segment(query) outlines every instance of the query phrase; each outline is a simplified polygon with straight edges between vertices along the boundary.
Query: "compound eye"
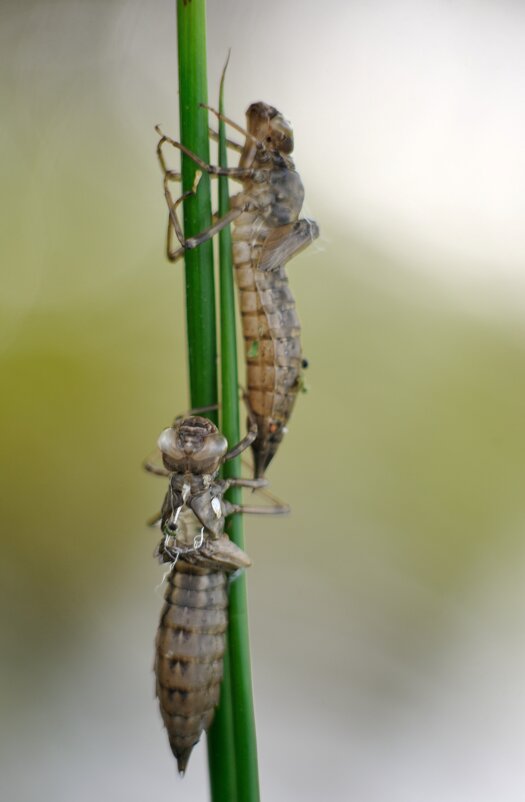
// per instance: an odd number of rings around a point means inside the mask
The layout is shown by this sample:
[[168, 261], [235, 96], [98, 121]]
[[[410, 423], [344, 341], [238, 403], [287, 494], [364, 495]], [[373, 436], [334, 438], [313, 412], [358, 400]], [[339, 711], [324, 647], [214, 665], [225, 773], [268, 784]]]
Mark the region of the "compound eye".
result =
[[228, 448], [228, 444], [226, 438], [220, 434], [215, 434], [207, 437], [201, 453], [207, 459], [213, 458], [218, 459], [225, 455]]
[[168, 428], [162, 431], [158, 439], [157, 444], [163, 455], [170, 456], [176, 459], [180, 457], [180, 452], [176, 446], [176, 436], [173, 428]]
[[293, 130], [289, 122], [287, 121], [279, 114], [271, 122], [272, 128], [275, 134], [276, 142], [280, 151], [287, 154], [292, 152], [294, 147]]

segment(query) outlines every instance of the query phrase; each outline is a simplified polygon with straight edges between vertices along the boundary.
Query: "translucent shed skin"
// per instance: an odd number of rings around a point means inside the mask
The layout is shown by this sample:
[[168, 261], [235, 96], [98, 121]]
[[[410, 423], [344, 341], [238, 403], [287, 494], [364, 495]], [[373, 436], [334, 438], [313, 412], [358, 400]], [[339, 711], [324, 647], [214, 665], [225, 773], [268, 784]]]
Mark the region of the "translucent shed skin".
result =
[[[209, 166], [177, 142], [163, 136], [159, 143], [158, 152], [165, 176], [165, 191], [170, 213], [168, 233], [168, 257], [177, 260], [187, 248], [194, 248], [211, 237], [227, 224], [233, 222], [233, 257], [238, 290], [247, 368], [247, 400], [257, 424], [257, 437], [252, 445], [255, 477], [263, 477], [282, 439], [298, 393], [302, 386], [301, 376], [303, 367], [299, 320], [285, 270], [286, 263], [319, 236], [319, 230], [315, 221], [299, 217], [304, 197], [304, 188], [290, 155], [293, 149], [293, 133], [290, 125], [274, 107], [259, 101], [248, 108], [246, 138], [237, 169]], [[176, 208], [181, 199], [174, 204], [166, 182], [179, 176], [166, 168], [162, 152], [163, 142], [168, 142], [181, 150], [211, 175], [226, 175], [242, 183], [242, 191], [230, 198], [230, 212], [205, 231], [185, 240], [176, 215]], [[183, 247], [175, 250], [170, 246], [174, 231]]]
[[156, 639], [155, 662], [156, 690], [161, 714], [180, 773], [184, 774], [193, 747], [211, 724], [220, 693], [228, 616], [228, 575], [251, 564], [249, 557], [226, 536], [224, 529], [226, 516], [240, 512], [272, 514], [288, 512], [287, 506], [253, 507], [234, 504], [223, 498], [227, 488], [234, 486], [256, 489], [266, 485], [265, 479], [219, 478], [219, 470], [224, 462], [235, 457], [251, 445], [256, 435], [255, 423], [244, 439], [229, 451], [227, 442], [212, 422], [200, 416], [191, 416], [177, 421], [161, 433], [158, 443], [164, 465], [160, 469], [148, 462], [144, 467], [155, 474], [169, 477], [169, 486], [159, 518], [163, 535], [156, 552], [161, 562], [170, 564], [164, 605]]
[[247, 137], [239, 163], [240, 168], [252, 167], [257, 173], [244, 181], [242, 193], [231, 200], [232, 209], [239, 205], [244, 211], [234, 222], [233, 237], [233, 252], [237, 287], [238, 285], [247, 370], [247, 393], [250, 406], [258, 427], [257, 437], [252, 446], [255, 466], [255, 477], [263, 476], [282, 439], [298, 393], [302, 385], [301, 376], [303, 365], [300, 335], [300, 325], [285, 269], [286, 263], [319, 235], [316, 222], [299, 217], [304, 198], [304, 188], [290, 155], [293, 148], [293, 131], [280, 112], [265, 103], [257, 102], [247, 109], [247, 129], [252, 138]]

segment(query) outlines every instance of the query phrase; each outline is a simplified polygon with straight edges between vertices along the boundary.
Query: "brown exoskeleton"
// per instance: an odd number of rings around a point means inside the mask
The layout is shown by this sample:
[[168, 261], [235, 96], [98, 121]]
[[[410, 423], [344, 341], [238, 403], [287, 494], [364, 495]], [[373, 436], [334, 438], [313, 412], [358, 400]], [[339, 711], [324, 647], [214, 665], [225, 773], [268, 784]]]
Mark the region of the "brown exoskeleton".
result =
[[[181, 144], [161, 134], [157, 150], [164, 176], [164, 188], [169, 210], [168, 237], [168, 257], [174, 262], [183, 255], [185, 249], [197, 247], [233, 221], [233, 255], [240, 302], [247, 367], [247, 399], [258, 426], [257, 436], [253, 444], [256, 477], [262, 477], [281, 441], [298, 392], [302, 385], [301, 373], [305, 363], [301, 355], [300, 326], [285, 270], [286, 263], [320, 235], [315, 221], [299, 217], [304, 197], [304, 188], [290, 155], [293, 149], [293, 130], [281, 113], [266, 103], [256, 102], [247, 109], [247, 131], [223, 118], [246, 136], [244, 147], [228, 143], [241, 152], [238, 168], [217, 167], [207, 164]], [[163, 150], [164, 143], [170, 143], [195, 162], [200, 169], [216, 176], [227, 176], [242, 183], [243, 190], [230, 198], [230, 211], [206, 230], [185, 240], [177, 215], [177, 208], [183, 199], [197, 191], [197, 186], [174, 202], [169, 189], [169, 181], [180, 180], [180, 174], [167, 168]], [[173, 247], [174, 232], [182, 247]]]
[[171, 564], [157, 637], [155, 662], [156, 690], [162, 716], [180, 773], [184, 773], [193, 747], [211, 724], [219, 697], [223, 671], [223, 658], [228, 617], [228, 575], [251, 564], [248, 555], [231, 541], [224, 532], [225, 517], [238, 512], [267, 513], [285, 513], [288, 507], [252, 507], [234, 504], [223, 498], [228, 487], [239, 486], [255, 489], [265, 486], [265, 479], [219, 479], [218, 474], [222, 464], [238, 455], [251, 445], [256, 436], [255, 423], [244, 439], [232, 449], [214, 424], [205, 418], [194, 415], [177, 421], [161, 433], [158, 442], [164, 467], [160, 469], [146, 462], [146, 469], [158, 475], [169, 476], [169, 485], [160, 516], [162, 536], [156, 552], [161, 562]]

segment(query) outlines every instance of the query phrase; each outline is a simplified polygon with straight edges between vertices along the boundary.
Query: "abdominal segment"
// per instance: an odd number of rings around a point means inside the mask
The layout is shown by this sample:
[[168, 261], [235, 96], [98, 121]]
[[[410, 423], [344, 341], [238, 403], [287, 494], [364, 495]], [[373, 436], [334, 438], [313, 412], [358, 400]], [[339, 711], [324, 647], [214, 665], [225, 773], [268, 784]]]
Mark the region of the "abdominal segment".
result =
[[202, 733], [210, 727], [219, 698], [223, 671], [223, 659], [228, 618], [227, 573], [189, 564], [179, 559], [173, 567], [168, 578], [164, 605], [157, 635], [155, 664], [156, 690], [162, 717], [167, 730], [171, 749], [177, 761], [179, 772], [184, 773], [193, 747], [199, 740]]
[[286, 424], [290, 417], [301, 383], [302, 360], [301, 356], [300, 325], [284, 267], [265, 272], [255, 269], [248, 263], [236, 263], [236, 277], [240, 295], [240, 307], [247, 365], [247, 390], [248, 402], [258, 427], [258, 434], [253, 446], [256, 477], [262, 477], [283, 438]]

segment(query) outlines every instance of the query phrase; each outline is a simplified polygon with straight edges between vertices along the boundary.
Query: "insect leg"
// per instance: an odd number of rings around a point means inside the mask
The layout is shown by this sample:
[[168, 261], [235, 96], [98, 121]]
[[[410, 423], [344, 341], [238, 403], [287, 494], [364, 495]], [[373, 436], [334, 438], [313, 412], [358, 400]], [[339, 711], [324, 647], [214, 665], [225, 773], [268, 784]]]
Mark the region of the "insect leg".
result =
[[226, 454], [223, 461], [227, 461], [232, 459], [236, 457], [250, 446], [256, 438], [257, 434], [257, 425], [253, 430], [251, 426], [247, 435], [235, 446]]
[[147, 459], [143, 461], [143, 469], [152, 474], [157, 476], [168, 477], [170, 476], [170, 472], [164, 468], [159, 466], [155, 465]]
[[290, 506], [286, 504], [277, 505], [265, 507], [261, 506], [250, 506], [239, 504], [233, 504], [230, 502], [223, 500], [225, 515], [228, 515], [238, 513], [255, 514], [270, 515], [284, 515], [290, 513]]
[[229, 487], [243, 487], [250, 488], [254, 490], [261, 489], [268, 486], [268, 480], [261, 478], [254, 479], [244, 478], [233, 478], [225, 480], [226, 486], [225, 490]]
[[250, 424], [248, 433], [240, 442], [229, 451], [226, 454], [223, 459], [223, 463], [234, 458], [244, 451], [253, 443], [257, 436], [257, 429], [258, 431], [257, 423], [248, 404], [248, 412]]
[[[168, 206], [169, 214], [167, 234], [167, 255], [170, 261], [176, 261], [182, 256], [187, 245], [183, 235], [182, 228], [179, 222], [176, 210], [181, 203], [195, 193], [202, 173], [197, 171], [195, 177], [195, 181], [192, 189], [184, 193], [174, 202], [168, 187], [167, 181], [173, 176], [169, 173], [165, 173], [164, 186], [165, 197]], [[172, 232], [175, 231], [177, 238], [183, 246], [175, 250], [172, 248]]]
[[[169, 260], [175, 262], [184, 254], [185, 250], [194, 248], [211, 238], [241, 215], [244, 210], [245, 206], [242, 202], [242, 193], [233, 197], [240, 199], [240, 203], [230, 210], [227, 214], [220, 218], [216, 218], [213, 224], [199, 233], [187, 239], [184, 237], [177, 213], [177, 207], [186, 199], [195, 193], [202, 173], [197, 171], [193, 187], [174, 201], [168, 186], [168, 182], [173, 176], [169, 173], [165, 173], [164, 186], [165, 196], [169, 212], [167, 239], [167, 253]], [[175, 249], [172, 245], [174, 231], [182, 247]]]
[[258, 140], [244, 128], [229, 118], [212, 107], [201, 103], [200, 106], [206, 109], [216, 116], [220, 120], [221, 120], [232, 127], [248, 139], [250, 139], [257, 144], [259, 144]]
[[[243, 146], [231, 140], [227, 139], [225, 141], [227, 146], [239, 153], [242, 153], [243, 149]], [[210, 138], [215, 141], [219, 141], [219, 135], [214, 129], [210, 128], [208, 130]]]
[[176, 216], [174, 207], [169, 207], [170, 215], [178, 238], [183, 247], [178, 249], [174, 252], [168, 249], [168, 256], [171, 261], [176, 261], [182, 254], [185, 250], [194, 248], [210, 239], [242, 214], [243, 208], [232, 209], [215, 223], [210, 226], [199, 233], [187, 239], [183, 237], [179, 236], [180, 230], [175, 229], [175, 222]]
[[155, 129], [161, 137], [157, 146], [157, 151], [158, 157], [164, 172], [167, 172], [164, 158], [162, 148], [165, 142], [180, 150], [193, 161], [202, 170], [214, 176], [227, 176], [241, 181], [254, 178], [257, 171], [253, 168], [232, 168], [220, 167], [208, 164], [190, 150], [180, 143], [164, 135], [158, 125]]

